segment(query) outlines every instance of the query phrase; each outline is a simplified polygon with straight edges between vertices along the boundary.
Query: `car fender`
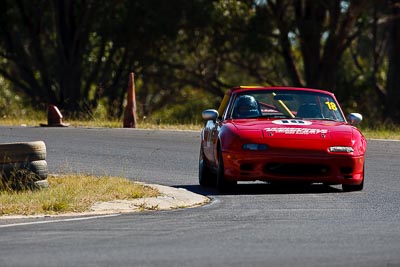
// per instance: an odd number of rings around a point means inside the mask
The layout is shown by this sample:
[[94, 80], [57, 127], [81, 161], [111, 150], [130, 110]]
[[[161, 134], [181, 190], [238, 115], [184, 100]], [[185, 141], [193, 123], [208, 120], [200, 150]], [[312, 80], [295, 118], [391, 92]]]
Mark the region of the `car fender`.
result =
[[[218, 142], [223, 152], [228, 150], [229, 147], [229, 150], [235, 150], [239, 148], [240, 146], [240, 136], [238, 132], [238, 129], [231, 123], [226, 123], [220, 127]], [[218, 148], [218, 143], [217, 146]]]
[[360, 156], [364, 156], [366, 152], [367, 146], [367, 141], [366, 139], [358, 129], [354, 127], [352, 130], [353, 136], [353, 140], [354, 144], [353, 146], [357, 152], [358, 155]]

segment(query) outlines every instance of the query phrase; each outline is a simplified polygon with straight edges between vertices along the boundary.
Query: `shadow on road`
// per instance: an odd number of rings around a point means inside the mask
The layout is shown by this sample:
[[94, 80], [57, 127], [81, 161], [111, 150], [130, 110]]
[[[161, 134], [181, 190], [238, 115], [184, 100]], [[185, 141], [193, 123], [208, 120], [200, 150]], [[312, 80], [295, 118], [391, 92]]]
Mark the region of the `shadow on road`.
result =
[[209, 196], [222, 195], [246, 195], [269, 194], [318, 194], [337, 193], [342, 192], [342, 190], [331, 186], [320, 184], [302, 185], [304, 184], [278, 184], [256, 183], [248, 183], [244, 184], [239, 184], [230, 190], [226, 192], [220, 193], [216, 188], [210, 187], [205, 187], [198, 185], [176, 185], [172, 187], [183, 188], [195, 193]]

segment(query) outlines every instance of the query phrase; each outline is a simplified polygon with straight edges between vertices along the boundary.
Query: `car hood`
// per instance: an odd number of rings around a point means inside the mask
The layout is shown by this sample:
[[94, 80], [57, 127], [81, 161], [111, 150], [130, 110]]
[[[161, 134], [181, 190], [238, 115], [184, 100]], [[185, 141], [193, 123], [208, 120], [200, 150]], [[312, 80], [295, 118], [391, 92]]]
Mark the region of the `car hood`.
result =
[[265, 139], [274, 140], [278, 139], [293, 140], [312, 140], [314, 141], [319, 140], [324, 143], [335, 143], [343, 145], [351, 145], [352, 133], [353, 126], [347, 124], [343, 122], [329, 121], [325, 120], [311, 120], [289, 119], [268, 120], [262, 119], [252, 119], [248, 120], [232, 120], [231, 122], [237, 130], [238, 135], [242, 138], [247, 139]]

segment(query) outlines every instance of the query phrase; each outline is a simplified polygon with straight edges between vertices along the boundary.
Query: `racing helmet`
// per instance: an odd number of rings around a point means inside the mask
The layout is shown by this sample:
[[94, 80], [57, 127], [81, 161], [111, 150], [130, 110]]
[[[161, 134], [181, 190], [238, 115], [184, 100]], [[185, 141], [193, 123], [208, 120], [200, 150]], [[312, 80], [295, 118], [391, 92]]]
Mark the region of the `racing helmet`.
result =
[[249, 95], [242, 95], [237, 98], [235, 104], [232, 115], [233, 118], [248, 118], [261, 116], [261, 111], [259, 105], [257, 101], [253, 96]]

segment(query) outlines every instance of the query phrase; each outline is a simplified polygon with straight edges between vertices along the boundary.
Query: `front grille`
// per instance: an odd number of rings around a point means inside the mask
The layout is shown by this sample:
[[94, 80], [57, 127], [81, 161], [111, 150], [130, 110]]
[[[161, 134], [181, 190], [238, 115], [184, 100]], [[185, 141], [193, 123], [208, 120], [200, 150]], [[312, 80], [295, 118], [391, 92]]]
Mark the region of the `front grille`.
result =
[[329, 166], [321, 164], [309, 164], [287, 163], [269, 163], [264, 166], [264, 172], [267, 174], [278, 175], [292, 177], [321, 176], [327, 176], [330, 171]]

